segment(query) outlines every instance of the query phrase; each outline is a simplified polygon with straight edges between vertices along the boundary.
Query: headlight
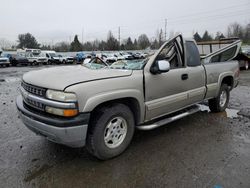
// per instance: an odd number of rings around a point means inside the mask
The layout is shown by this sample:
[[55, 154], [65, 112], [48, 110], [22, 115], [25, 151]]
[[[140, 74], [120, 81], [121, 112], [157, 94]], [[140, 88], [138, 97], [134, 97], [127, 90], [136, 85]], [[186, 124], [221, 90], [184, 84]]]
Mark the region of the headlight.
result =
[[[77, 101], [77, 99], [76, 94], [72, 93], [68, 93], [59, 91], [51, 90], [47, 90], [46, 95], [47, 98], [55, 101], [66, 102], [71, 102], [76, 103]], [[71, 109], [72, 108], [57, 108], [50, 106], [46, 106], [45, 109], [45, 111], [51, 114], [58, 115], [58, 116], [71, 117], [75, 116], [78, 114], [78, 110], [76, 105], [75, 108]]]
[[63, 102], [76, 102], [77, 100], [77, 98], [75, 94], [73, 93], [67, 93], [59, 91], [49, 90], [47, 90], [46, 95], [47, 98], [50, 99]]

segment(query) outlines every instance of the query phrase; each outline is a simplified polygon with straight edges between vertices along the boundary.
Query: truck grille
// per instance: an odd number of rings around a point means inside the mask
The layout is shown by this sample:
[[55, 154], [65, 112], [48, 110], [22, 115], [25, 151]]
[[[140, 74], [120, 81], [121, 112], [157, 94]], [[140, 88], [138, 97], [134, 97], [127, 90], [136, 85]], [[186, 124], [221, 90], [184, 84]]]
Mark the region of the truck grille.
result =
[[24, 99], [25, 104], [39, 110], [44, 111], [45, 111], [45, 105], [39, 102], [32, 100], [28, 99]]
[[21, 85], [26, 91], [32, 94], [39, 96], [45, 97], [46, 91], [46, 89], [31, 85], [24, 82], [22, 82]]

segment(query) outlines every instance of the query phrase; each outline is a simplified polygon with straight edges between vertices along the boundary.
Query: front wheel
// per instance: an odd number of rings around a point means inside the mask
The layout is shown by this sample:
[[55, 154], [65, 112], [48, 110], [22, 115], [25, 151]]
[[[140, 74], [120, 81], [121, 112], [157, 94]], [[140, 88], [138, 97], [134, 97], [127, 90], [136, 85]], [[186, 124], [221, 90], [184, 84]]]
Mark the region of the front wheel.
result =
[[220, 112], [225, 111], [226, 107], [227, 108], [230, 96], [229, 88], [227, 84], [222, 84], [221, 88], [220, 89], [219, 93], [217, 97], [213, 99], [211, 99], [208, 101], [210, 110], [213, 112]]
[[122, 104], [114, 104], [109, 106], [103, 107], [94, 113], [90, 124], [90, 129], [87, 136], [87, 149], [90, 153], [96, 157], [101, 160], [106, 160], [117, 156], [123, 152], [127, 148], [131, 141], [134, 133], [134, 129], [135, 125], [133, 114], [130, 109], [126, 105]]

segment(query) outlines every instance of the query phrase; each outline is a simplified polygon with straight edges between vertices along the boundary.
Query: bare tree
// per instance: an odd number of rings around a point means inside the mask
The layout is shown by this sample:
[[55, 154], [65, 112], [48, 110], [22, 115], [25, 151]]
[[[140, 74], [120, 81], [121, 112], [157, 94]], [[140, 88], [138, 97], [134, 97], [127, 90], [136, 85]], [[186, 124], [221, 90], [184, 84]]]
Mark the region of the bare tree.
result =
[[243, 28], [239, 23], [235, 22], [235, 23], [230, 24], [227, 29], [227, 37], [237, 37], [242, 38], [244, 34]]

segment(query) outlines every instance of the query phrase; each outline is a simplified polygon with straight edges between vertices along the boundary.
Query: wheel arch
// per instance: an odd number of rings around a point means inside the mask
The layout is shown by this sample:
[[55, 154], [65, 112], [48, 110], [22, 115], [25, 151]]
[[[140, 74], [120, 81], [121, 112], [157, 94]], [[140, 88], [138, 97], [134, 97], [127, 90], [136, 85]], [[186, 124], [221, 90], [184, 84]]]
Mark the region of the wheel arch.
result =
[[123, 104], [129, 107], [132, 112], [134, 116], [136, 125], [142, 122], [144, 117], [144, 112], [143, 108], [144, 108], [141, 104], [137, 98], [133, 97], [121, 97], [123, 98], [118, 98], [110, 100], [103, 100], [100, 102], [94, 104], [88, 105], [89, 106], [84, 108], [85, 110], [83, 111], [90, 111], [91, 113], [91, 117], [92, 119], [94, 115], [97, 110], [103, 107], [115, 104]]
[[216, 96], [218, 95], [220, 88], [222, 85], [223, 84], [227, 84], [229, 87], [230, 92], [234, 87], [234, 77], [232, 72], [227, 72], [225, 73], [220, 75], [219, 77], [218, 84], [219, 82], [216, 94]]

